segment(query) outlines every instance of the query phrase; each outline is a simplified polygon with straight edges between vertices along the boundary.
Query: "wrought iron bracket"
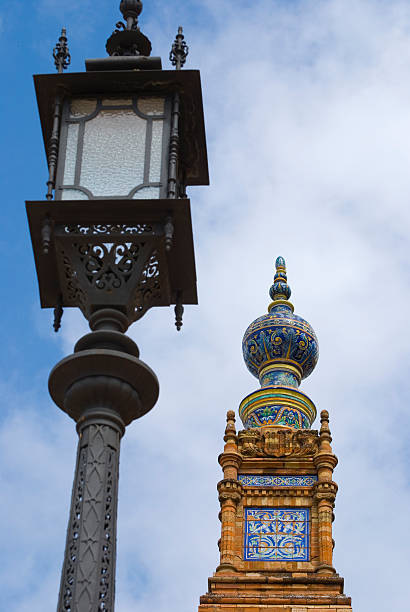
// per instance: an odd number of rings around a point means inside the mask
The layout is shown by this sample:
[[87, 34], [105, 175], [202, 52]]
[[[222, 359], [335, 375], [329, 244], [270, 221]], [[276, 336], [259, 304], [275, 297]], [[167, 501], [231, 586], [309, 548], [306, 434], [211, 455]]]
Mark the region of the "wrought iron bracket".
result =
[[88, 320], [96, 310], [103, 308], [116, 308], [126, 315], [129, 324], [143, 316], [148, 309], [154, 306], [167, 306], [178, 303], [197, 304], [195, 265], [189, 200], [146, 200], [137, 202], [126, 200], [92, 200], [88, 202], [65, 201], [61, 202], [27, 202], [27, 210], [40, 290], [41, 305], [45, 308], [56, 308], [57, 315], [55, 325], [59, 326], [59, 314], [63, 307], [79, 307]]

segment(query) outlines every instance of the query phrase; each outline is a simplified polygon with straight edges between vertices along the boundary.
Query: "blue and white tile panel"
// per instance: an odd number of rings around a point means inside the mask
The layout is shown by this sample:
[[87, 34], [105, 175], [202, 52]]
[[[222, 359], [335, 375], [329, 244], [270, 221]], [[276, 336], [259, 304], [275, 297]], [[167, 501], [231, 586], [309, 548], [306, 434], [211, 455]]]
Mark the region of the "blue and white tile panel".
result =
[[317, 475], [293, 476], [261, 475], [241, 474], [237, 476], [239, 481], [243, 486], [258, 487], [311, 487], [318, 481]]
[[251, 561], [309, 561], [309, 509], [275, 509], [245, 508], [244, 560]]

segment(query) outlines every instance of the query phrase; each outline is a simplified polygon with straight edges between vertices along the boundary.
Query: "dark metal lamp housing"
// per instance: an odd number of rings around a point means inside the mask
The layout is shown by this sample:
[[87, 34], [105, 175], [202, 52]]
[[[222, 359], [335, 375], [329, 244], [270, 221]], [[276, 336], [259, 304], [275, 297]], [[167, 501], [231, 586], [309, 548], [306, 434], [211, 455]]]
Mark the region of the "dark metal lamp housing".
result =
[[[197, 303], [196, 282], [190, 204], [186, 196], [186, 186], [209, 184], [201, 88], [199, 71], [161, 70], [161, 59], [130, 54], [129, 40], [133, 39], [132, 50], [150, 52], [135, 21], [141, 10], [141, 2], [121, 2], [121, 9], [130, 27], [118, 28], [110, 38], [108, 47], [114, 55], [104, 59], [86, 60], [86, 73], [36, 75], [34, 78], [43, 136], [49, 163], [49, 174], [47, 202], [27, 202], [27, 209], [39, 283], [41, 304], [45, 308], [79, 307], [87, 318], [97, 309], [107, 306], [118, 308], [126, 314], [130, 324], [153, 306]], [[174, 43], [172, 60], [182, 60]], [[180, 51], [186, 54], [185, 42]]]

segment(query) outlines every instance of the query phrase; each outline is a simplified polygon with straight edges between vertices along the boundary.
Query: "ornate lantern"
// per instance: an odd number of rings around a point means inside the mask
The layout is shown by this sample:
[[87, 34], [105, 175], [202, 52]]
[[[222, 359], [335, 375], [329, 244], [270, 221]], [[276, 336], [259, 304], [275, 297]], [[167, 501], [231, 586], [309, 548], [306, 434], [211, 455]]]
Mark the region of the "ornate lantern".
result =
[[114, 597], [117, 492], [120, 441], [127, 425], [150, 410], [156, 403], [160, 387], [153, 371], [140, 359], [137, 345], [123, 333], [151, 307], [175, 304], [177, 330], [182, 326], [183, 303], [197, 304], [197, 296], [190, 204], [185, 192], [187, 185], [208, 184], [208, 172], [200, 79], [198, 71], [182, 71], [188, 50], [180, 27], [169, 57], [177, 70], [162, 70], [160, 58], [150, 57], [151, 43], [137, 27], [142, 5], [139, 0], [122, 0], [120, 7], [124, 18], [107, 42], [108, 58], [87, 60], [85, 73], [62, 74], [70, 62], [65, 29], [53, 53], [58, 74], [34, 76], [43, 136], [48, 156], [49, 174], [46, 201], [26, 203], [39, 285], [42, 308], [55, 308], [55, 331], [59, 328], [63, 307], [80, 307], [92, 331], [77, 342], [73, 354], [60, 361], [50, 373], [49, 390], [55, 403], [75, 420], [79, 436], [78, 451], [58, 609], [78, 611], [113, 610]]
[[107, 43], [108, 58], [86, 60], [86, 73], [62, 74], [67, 51], [64, 31], [54, 54], [60, 74], [36, 75], [34, 79], [44, 140], [48, 152], [49, 170], [47, 202], [28, 202], [27, 208], [39, 282], [42, 308], [79, 306], [87, 318], [102, 306], [117, 307], [125, 312], [130, 323], [142, 316], [150, 306], [177, 304], [197, 304], [197, 298], [190, 207], [185, 191], [187, 185], [209, 184], [200, 79], [198, 71], [181, 71], [188, 51], [180, 28], [170, 56], [177, 70], [171, 71], [161, 70], [161, 58], [149, 57], [152, 43], [138, 30], [137, 19], [143, 5], [135, 0], [120, 3], [126, 24], [120, 22]]

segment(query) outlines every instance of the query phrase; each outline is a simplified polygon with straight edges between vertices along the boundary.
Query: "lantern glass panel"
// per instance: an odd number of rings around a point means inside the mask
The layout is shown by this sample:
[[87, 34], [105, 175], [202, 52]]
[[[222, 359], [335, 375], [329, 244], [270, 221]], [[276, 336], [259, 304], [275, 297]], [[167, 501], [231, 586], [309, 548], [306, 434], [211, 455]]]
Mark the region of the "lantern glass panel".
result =
[[77, 118], [82, 116], [86, 116], [91, 114], [96, 111], [97, 105], [97, 99], [72, 99], [70, 106], [70, 117]]
[[139, 98], [138, 101], [138, 110], [142, 113], [146, 115], [164, 115], [164, 106], [165, 100], [162, 98]]
[[68, 200], [73, 199], [115, 198], [142, 199], [150, 199], [166, 197], [168, 166], [170, 112], [168, 100], [164, 97], [144, 97], [125, 98], [77, 98], [66, 101], [63, 114], [56, 188], [56, 199]]
[[116, 98], [111, 97], [107, 98], [102, 99], [102, 105], [110, 107], [111, 106], [117, 106], [121, 105], [128, 106], [132, 106], [132, 98]]
[[132, 109], [119, 109], [117, 110], [102, 110], [92, 119], [85, 123], [80, 180], [80, 185], [86, 188], [96, 197], [118, 195], [126, 196], [136, 186], [144, 182], [145, 146], [147, 127], [147, 121], [136, 115]]
[[160, 187], [144, 187], [139, 190], [133, 195], [133, 199], [155, 199], [159, 198]]
[[74, 189], [67, 189], [63, 191], [61, 200], [87, 200], [89, 199], [86, 193], [82, 191]]
[[153, 183], [160, 182], [161, 173], [162, 151], [163, 129], [163, 121], [155, 121], [152, 125], [151, 159], [150, 164], [149, 181]]
[[77, 148], [79, 127], [79, 123], [73, 123], [68, 126], [67, 133], [66, 156], [65, 160], [64, 177], [64, 184], [74, 184], [75, 180], [75, 173], [77, 153]]

